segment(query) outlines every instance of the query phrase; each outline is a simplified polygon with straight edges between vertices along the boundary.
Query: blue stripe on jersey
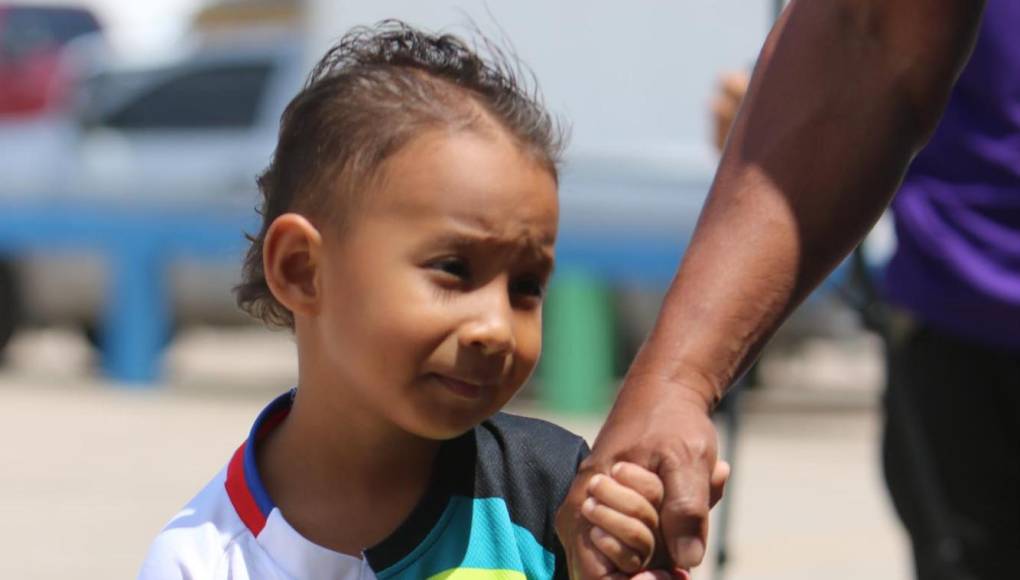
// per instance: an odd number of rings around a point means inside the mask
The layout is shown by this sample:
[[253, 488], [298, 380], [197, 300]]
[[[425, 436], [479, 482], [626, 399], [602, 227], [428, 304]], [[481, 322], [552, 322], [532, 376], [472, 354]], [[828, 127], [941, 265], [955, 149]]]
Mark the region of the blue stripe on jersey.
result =
[[473, 498], [453, 496], [438, 522], [419, 546], [397, 563], [376, 573], [379, 580], [394, 578], [406, 578], [423, 579], [459, 568], [520, 571], [528, 578], [553, 578], [555, 566], [554, 554], [545, 549], [530, 531], [512, 522], [505, 500], [501, 498]]
[[244, 452], [244, 471], [245, 481], [250, 493], [262, 513], [263, 518], [267, 518], [276, 506], [262, 483], [256, 460], [256, 445], [266, 434], [278, 425], [289, 412], [294, 398], [295, 390], [293, 389], [273, 400], [259, 415], [251, 428]]

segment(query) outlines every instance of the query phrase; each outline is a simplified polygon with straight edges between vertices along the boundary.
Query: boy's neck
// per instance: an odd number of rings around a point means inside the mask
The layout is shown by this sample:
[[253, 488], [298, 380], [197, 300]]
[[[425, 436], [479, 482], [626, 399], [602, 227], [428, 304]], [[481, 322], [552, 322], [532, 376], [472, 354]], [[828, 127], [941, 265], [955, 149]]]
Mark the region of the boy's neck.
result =
[[267, 491], [286, 519], [297, 531], [315, 543], [340, 552], [355, 555], [386, 538], [406, 519], [428, 488], [440, 442], [412, 435], [361, 411], [352, 405], [329, 406], [302, 396], [302, 388], [298, 389], [291, 412], [281, 425], [257, 447], [260, 473]]

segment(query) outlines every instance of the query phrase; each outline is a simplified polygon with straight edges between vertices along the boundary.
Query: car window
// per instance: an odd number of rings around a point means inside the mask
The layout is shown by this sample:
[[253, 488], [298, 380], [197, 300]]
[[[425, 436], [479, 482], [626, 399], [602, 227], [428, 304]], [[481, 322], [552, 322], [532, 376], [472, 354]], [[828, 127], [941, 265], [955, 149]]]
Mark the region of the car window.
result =
[[122, 130], [244, 128], [255, 124], [259, 104], [265, 91], [271, 68], [266, 62], [238, 65], [212, 66], [197, 70], [192, 69], [172, 74], [107, 116], [98, 124]]
[[5, 9], [0, 19], [0, 43], [6, 53], [14, 55], [21, 54], [42, 48], [61, 46], [82, 35], [98, 32], [101, 28], [93, 15], [85, 10], [43, 7], [19, 7]]

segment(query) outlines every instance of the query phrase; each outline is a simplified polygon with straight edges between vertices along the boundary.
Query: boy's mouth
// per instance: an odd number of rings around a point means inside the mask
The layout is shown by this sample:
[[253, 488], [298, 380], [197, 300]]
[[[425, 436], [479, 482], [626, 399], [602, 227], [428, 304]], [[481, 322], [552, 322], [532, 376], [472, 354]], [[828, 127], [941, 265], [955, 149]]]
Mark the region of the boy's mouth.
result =
[[480, 398], [483, 392], [483, 386], [479, 384], [435, 373], [431, 376], [444, 387], [451, 392], [463, 398], [472, 399], [476, 399]]

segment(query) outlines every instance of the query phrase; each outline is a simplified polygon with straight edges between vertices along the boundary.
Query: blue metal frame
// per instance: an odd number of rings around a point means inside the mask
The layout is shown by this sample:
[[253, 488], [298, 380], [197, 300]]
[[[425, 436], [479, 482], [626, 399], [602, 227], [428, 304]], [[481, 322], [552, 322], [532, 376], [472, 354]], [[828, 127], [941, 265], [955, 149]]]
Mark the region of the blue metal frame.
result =
[[[162, 350], [172, 319], [166, 279], [167, 267], [173, 260], [188, 259], [237, 264], [247, 244], [242, 234], [256, 231], [260, 224], [252, 208], [237, 205], [149, 204], [120, 200], [62, 199], [41, 201], [0, 201], [0, 253], [16, 256], [24, 252], [94, 252], [106, 259], [110, 283], [103, 315], [104, 326], [103, 369], [108, 376], [120, 382], [143, 385], [159, 380]], [[626, 233], [584, 231], [567, 227], [561, 234], [557, 251], [558, 271], [578, 271], [611, 282], [624, 280], [662, 287], [672, 280], [689, 237], [690, 231]]]
[[110, 284], [102, 318], [104, 322], [103, 369], [109, 377], [128, 384], [150, 383], [159, 379], [161, 355], [165, 337], [170, 333], [171, 316], [166, 280], [167, 264], [179, 258], [237, 263], [246, 245], [242, 231], [253, 231], [258, 225], [252, 209], [233, 206], [144, 205], [115, 200], [62, 199], [42, 201], [0, 201], [0, 253], [16, 256], [24, 252], [86, 252], [98, 254], [106, 260]]

